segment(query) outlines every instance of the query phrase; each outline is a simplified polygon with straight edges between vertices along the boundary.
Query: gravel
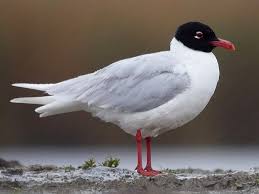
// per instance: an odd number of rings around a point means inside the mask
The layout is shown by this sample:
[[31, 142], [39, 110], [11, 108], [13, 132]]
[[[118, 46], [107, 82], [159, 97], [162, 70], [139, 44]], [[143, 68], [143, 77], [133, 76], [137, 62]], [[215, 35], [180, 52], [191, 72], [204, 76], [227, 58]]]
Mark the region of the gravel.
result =
[[193, 193], [197, 192], [210, 193], [259, 193], [259, 171], [256, 167], [247, 171], [226, 171], [218, 169], [214, 171], [203, 170], [199, 169], [178, 169], [174, 170], [170, 169], [164, 170], [162, 174], [154, 177], [143, 177], [139, 175], [134, 171], [118, 168], [112, 168], [99, 166], [86, 170], [78, 168], [73, 168], [59, 167], [52, 165], [40, 165], [22, 166], [18, 161], [6, 161], [0, 158], [0, 193], [59, 193], [145, 193], [170, 193], [174, 194], [179, 193]]

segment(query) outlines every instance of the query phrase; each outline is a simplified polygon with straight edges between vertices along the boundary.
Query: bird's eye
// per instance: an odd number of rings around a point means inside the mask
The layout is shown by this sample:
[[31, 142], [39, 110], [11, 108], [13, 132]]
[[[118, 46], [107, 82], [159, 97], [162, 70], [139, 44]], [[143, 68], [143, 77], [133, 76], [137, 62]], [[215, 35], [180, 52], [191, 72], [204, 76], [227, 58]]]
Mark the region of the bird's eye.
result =
[[194, 38], [199, 39], [203, 38], [203, 33], [201, 31], [197, 31], [195, 36], [194, 37]]

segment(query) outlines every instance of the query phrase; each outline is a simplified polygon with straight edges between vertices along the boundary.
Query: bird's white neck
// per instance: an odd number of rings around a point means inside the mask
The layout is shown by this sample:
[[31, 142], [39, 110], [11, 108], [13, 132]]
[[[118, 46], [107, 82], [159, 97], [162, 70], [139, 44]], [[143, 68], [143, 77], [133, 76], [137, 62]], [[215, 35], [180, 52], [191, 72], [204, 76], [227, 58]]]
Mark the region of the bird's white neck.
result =
[[215, 60], [215, 57], [213, 53], [211, 52], [205, 52], [192, 49], [186, 46], [181, 42], [179, 41], [175, 38], [173, 38], [170, 44], [170, 52], [172, 52], [175, 58], [184, 59], [188, 60], [188, 59], [192, 61], [194, 63], [190, 63], [193, 64], [198, 61], [201, 61], [201, 58], [204, 62], [208, 61]]
[[184, 44], [179, 41], [174, 37], [170, 43], [170, 50], [173, 51], [175, 50], [182, 49], [185, 47], [188, 48], [184, 45], [182, 45]]
[[205, 52], [192, 49], [186, 46], [181, 42], [179, 41], [174, 37], [170, 43], [170, 51], [174, 52], [178, 52], [179, 54], [179, 52], [188, 54], [193, 53], [199, 54], [202, 55], [210, 55], [213, 53], [211, 52]]

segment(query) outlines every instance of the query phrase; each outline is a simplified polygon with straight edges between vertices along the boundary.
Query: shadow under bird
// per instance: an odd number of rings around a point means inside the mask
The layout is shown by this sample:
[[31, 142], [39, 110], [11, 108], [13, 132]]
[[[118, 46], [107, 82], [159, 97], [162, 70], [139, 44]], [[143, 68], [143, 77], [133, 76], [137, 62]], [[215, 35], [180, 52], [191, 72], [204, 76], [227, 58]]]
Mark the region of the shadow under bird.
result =
[[[95, 72], [53, 84], [38, 84], [16, 83], [13, 86], [43, 91], [49, 96], [16, 98], [10, 101], [16, 103], [37, 104], [41, 106], [35, 110], [42, 117], [82, 110], [89, 112], [104, 121], [116, 124], [126, 132], [136, 137], [137, 147], [137, 172], [144, 176], [155, 176], [161, 172], [152, 169], [151, 162], [151, 138], [183, 125], [196, 117], [205, 107], [208, 103], [214, 92], [219, 78], [219, 69], [217, 60], [212, 51], [215, 47], [222, 47], [229, 50], [235, 50], [234, 46], [231, 42], [218, 38], [210, 27], [199, 22], [188, 22], [178, 27], [175, 36], [172, 40], [170, 46], [170, 50], [137, 56], [132, 58], [125, 59], [115, 62], [108, 66]], [[144, 169], [142, 165], [142, 139], [145, 139], [147, 148], [147, 163]]]

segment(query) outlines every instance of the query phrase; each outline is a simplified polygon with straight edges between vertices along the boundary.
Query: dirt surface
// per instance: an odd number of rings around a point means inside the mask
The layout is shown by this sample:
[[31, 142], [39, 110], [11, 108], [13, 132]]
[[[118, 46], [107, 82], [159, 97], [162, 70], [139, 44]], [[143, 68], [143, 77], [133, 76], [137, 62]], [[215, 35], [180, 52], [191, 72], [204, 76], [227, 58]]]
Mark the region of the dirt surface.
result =
[[216, 191], [220, 193], [259, 193], [259, 170], [255, 168], [245, 172], [241, 171], [224, 171], [219, 169], [214, 171], [209, 171], [197, 169], [188, 169], [164, 170], [161, 175], [154, 177], [145, 177], [139, 176], [136, 172], [125, 169], [103, 167], [101, 166], [85, 170], [78, 168], [74, 168], [70, 166], [66, 167], [59, 167], [51, 165], [41, 166], [43, 165], [22, 166], [18, 161], [6, 161], [0, 158], [0, 193], [86, 193], [192, 193], [196, 192], [211, 193]]

